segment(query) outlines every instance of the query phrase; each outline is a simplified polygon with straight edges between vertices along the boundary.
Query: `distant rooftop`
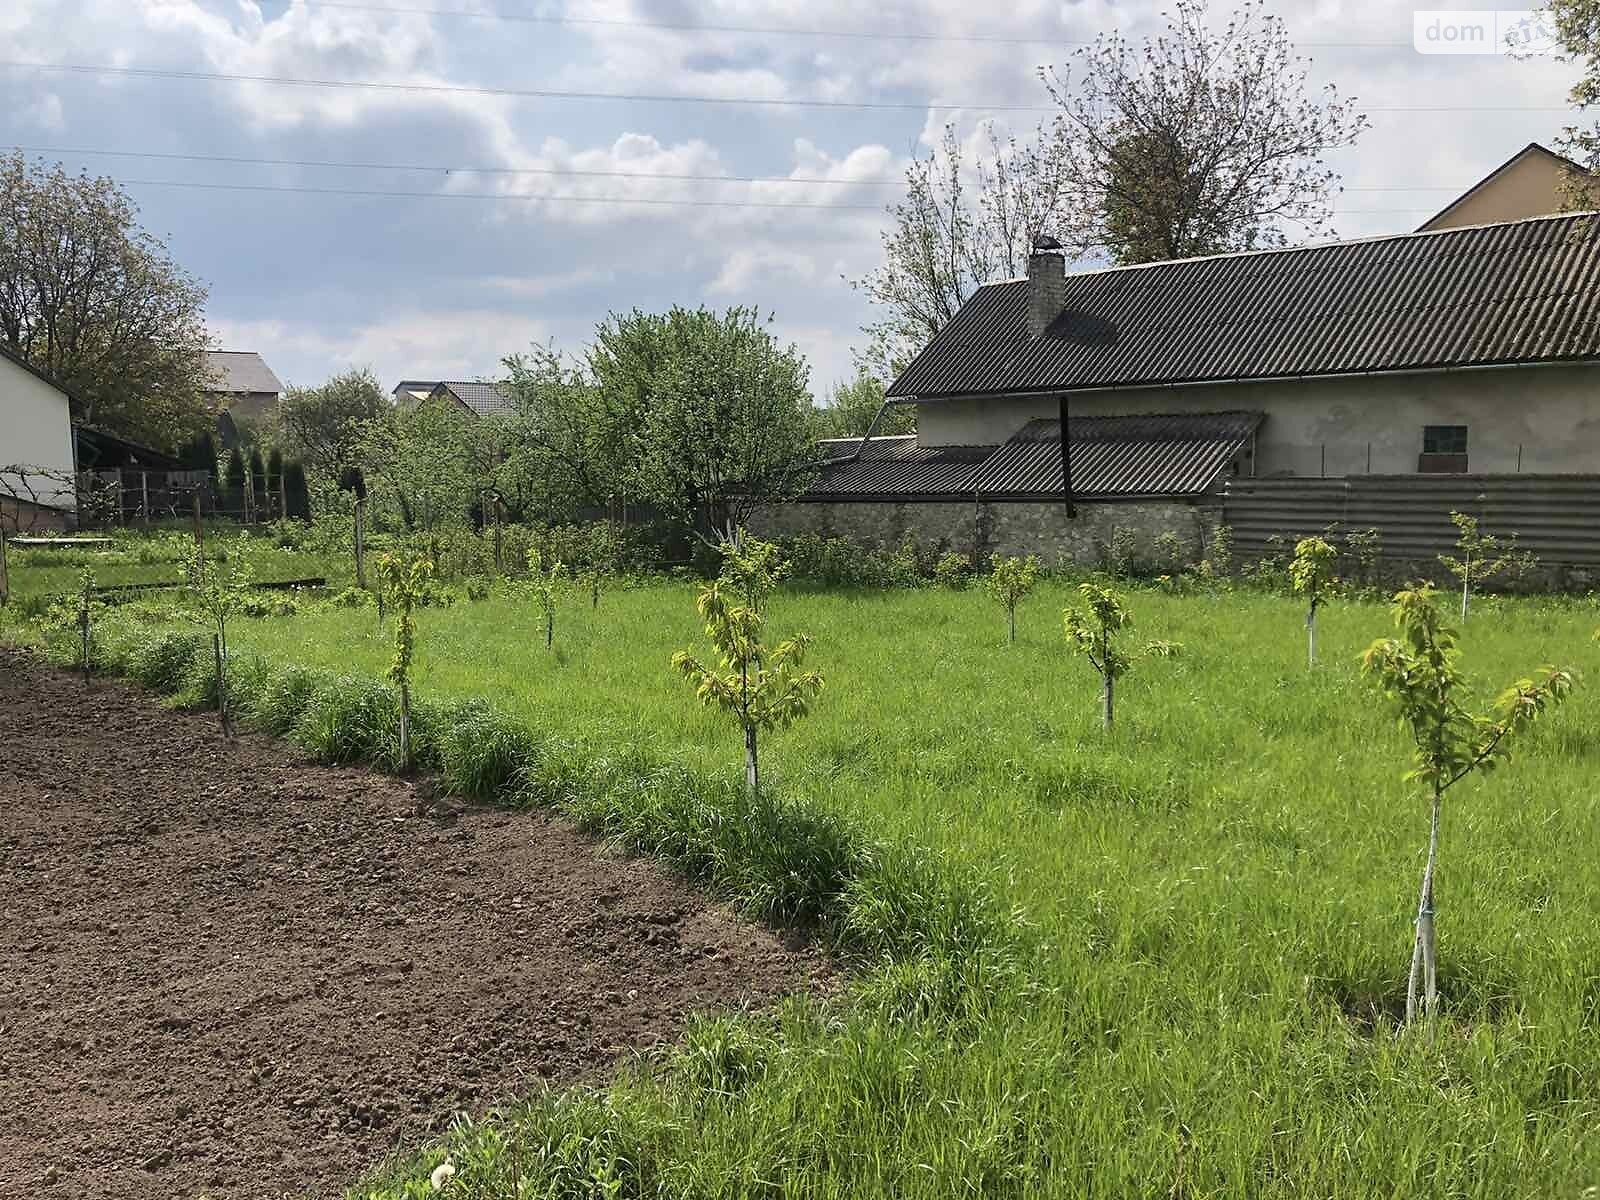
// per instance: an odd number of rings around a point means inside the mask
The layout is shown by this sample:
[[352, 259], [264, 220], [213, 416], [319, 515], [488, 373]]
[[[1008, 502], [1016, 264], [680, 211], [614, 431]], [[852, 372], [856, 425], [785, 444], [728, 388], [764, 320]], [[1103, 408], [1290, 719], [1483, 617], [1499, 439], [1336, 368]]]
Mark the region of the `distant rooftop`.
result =
[[514, 402], [499, 384], [481, 381], [403, 380], [394, 387], [392, 394], [397, 400], [406, 395], [413, 400], [421, 400], [438, 393], [449, 396], [480, 417], [503, 415], [514, 412]]
[[284, 390], [282, 383], [258, 353], [245, 351], [205, 351], [207, 369], [213, 384], [209, 391], [224, 394], [280, 393]]

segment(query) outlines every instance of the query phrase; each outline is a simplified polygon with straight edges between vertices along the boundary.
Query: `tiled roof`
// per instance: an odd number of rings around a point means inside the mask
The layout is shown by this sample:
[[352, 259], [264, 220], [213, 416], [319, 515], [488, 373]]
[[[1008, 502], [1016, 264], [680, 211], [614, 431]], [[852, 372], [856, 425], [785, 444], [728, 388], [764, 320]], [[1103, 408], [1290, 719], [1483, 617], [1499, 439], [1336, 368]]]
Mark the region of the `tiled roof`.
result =
[[1025, 279], [982, 287], [896, 380], [888, 395], [921, 397], [1064, 391], [1181, 383], [1600, 359], [1600, 214], [1580, 213], [1355, 241], [1149, 264], [1067, 275], [1064, 308], [1042, 338], [1029, 335]]
[[[824, 466], [802, 499], [809, 501], [899, 501], [979, 497], [993, 500], [1061, 497], [1062, 491], [1060, 421], [1055, 419], [1032, 420], [1002, 446], [920, 446], [915, 435], [871, 439], [863, 448], [858, 438], [823, 442]], [[1226, 468], [1242, 452], [1264, 417], [1258, 412], [1225, 412], [1169, 415], [1069, 417], [1069, 435], [1074, 497], [1084, 498], [1200, 495], [1213, 491]]]
[[516, 406], [499, 384], [475, 381], [404, 380], [395, 386], [391, 394], [398, 400], [405, 396], [421, 399], [442, 389], [468, 409], [479, 416], [505, 415], [514, 412]]
[[205, 351], [205, 358], [213, 392], [226, 394], [281, 393], [283, 389], [282, 383], [257, 352], [219, 351]]

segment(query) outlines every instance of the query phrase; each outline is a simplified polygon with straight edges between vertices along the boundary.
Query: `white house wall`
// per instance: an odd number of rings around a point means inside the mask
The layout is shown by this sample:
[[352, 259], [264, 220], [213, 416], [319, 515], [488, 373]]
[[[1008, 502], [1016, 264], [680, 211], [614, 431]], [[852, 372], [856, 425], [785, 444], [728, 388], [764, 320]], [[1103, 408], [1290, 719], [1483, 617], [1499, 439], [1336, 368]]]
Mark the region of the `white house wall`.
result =
[[[1268, 414], [1257, 439], [1255, 473], [1261, 475], [1414, 474], [1426, 425], [1467, 425], [1469, 468], [1474, 473], [1513, 473], [1527, 473], [1600, 473], [1600, 366], [1550, 366], [1125, 390], [1070, 395], [1071, 413], [1084, 416], [1252, 410]], [[931, 401], [918, 406], [918, 441], [928, 445], [994, 445], [1004, 442], [1030, 419], [1059, 415], [1058, 398], [1018, 396]]]
[[[66, 394], [5, 357], [0, 355], [0, 472], [10, 473], [12, 468], [21, 465], [54, 478], [33, 477], [31, 484], [38, 491], [38, 503], [69, 509], [76, 506], [71, 480], [75, 469], [69, 399]], [[0, 481], [0, 491], [18, 492], [21, 498], [31, 498], [16, 485], [14, 478]]]

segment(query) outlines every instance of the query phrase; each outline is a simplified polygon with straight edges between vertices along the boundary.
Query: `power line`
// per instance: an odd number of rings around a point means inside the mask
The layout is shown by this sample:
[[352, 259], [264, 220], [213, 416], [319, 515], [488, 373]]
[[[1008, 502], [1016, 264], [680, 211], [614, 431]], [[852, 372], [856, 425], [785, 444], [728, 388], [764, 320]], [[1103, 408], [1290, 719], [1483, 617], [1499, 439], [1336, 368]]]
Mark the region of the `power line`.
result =
[[[304, 0], [305, 7], [357, 11], [396, 15], [417, 15], [565, 27], [615, 28], [763, 36], [1011, 45], [1016, 46], [1089, 46], [1092, 41], [1059, 37], [1028, 37], [1003, 35], [929, 33], [920, 31], [854, 30], [772, 26], [756, 26], [672, 21], [539, 15], [487, 9], [450, 9], [358, 3], [351, 0]], [[1295, 45], [1313, 48], [1410, 49], [1410, 42], [1299, 42]]]
[[[766, 175], [725, 175], [565, 168], [482, 166], [268, 158], [187, 153], [12, 145], [12, 149], [29, 154], [93, 157], [112, 157], [262, 166], [395, 171], [435, 174], [476, 174], [514, 176], [528, 175], [583, 178], [610, 178], [683, 182], [809, 184], [904, 188], [904, 180], [857, 180], [808, 176]], [[1349, 185], [1340, 189], [1347, 192], [1407, 192], [1438, 191], [1460, 193], [1470, 188], [1436, 184], [1432, 185]]]
[[398, 171], [440, 174], [533, 175], [563, 177], [583, 177], [721, 183], [759, 183], [820, 184], [904, 188], [904, 180], [858, 180], [802, 176], [727, 175], [562, 168], [433, 165], [327, 160], [282, 159], [181, 153], [27, 146], [16, 145], [12, 149], [35, 154], [96, 157], [101, 156], [248, 165]]
[[561, 89], [541, 89], [327, 79], [78, 64], [46, 63], [0, 60], [0, 67], [98, 75], [215, 82], [243, 82], [285, 86], [334, 88], [404, 93], [476, 95], [506, 98], [643, 102], [655, 104], [699, 104], [724, 106], [791, 107], [840, 110], [947, 111], [977, 106], [990, 111], [1044, 112], [1051, 106], [998, 104], [980, 106], [919, 101], [852, 101], [632, 93], [593, 92]]
[[[464, 200], [525, 202], [544, 201], [578, 204], [603, 204], [672, 207], [709, 207], [743, 209], [789, 209], [831, 211], [884, 212], [881, 206], [868, 204], [795, 202], [735, 201], [725, 200], [641, 198], [621, 196], [590, 196], [540, 193], [536, 194], [414, 191], [202, 182], [175, 180], [124, 179], [118, 181], [122, 186], [320, 195], [379, 198]], [[1419, 208], [1334, 209], [1340, 215], [1399, 214], [1434, 211]]]
[[749, 209], [800, 209], [807, 210], [883, 212], [881, 206], [867, 204], [794, 202], [733, 201], [729, 200], [640, 198], [621, 196], [590, 196], [539, 193], [535, 194], [463, 192], [437, 192], [319, 187], [295, 185], [264, 185], [166, 180], [125, 179], [117, 181], [123, 186], [186, 189], [289, 193], [359, 197], [527, 202], [546, 201], [579, 204], [606, 204], [681, 207], [707, 207]]
[[[598, 92], [557, 89], [539, 89], [327, 79], [78, 64], [46, 63], [0, 60], [0, 67], [85, 74], [196, 81], [257, 83], [281, 86], [318, 87], [402, 93], [475, 95], [514, 98], [642, 102], [656, 104], [689, 104], [847, 110], [951, 111], [965, 109], [999, 112], [1052, 112], [1051, 105], [944, 103], [933, 101], [863, 101]], [[1489, 105], [1407, 105], [1403, 106], [1363, 106], [1368, 113], [1563, 112], [1570, 111], [1565, 106]]]

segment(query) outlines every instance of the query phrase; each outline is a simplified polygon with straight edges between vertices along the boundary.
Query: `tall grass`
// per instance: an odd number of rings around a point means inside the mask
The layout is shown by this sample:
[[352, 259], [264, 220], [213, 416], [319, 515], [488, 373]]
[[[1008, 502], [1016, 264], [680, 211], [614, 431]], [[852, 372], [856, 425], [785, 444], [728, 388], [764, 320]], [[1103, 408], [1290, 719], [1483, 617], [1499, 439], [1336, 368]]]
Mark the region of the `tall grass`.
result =
[[[770, 742], [774, 800], [752, 808], [735, 783], [739, 748], [721, 724], [686, 701], [666, 661], [698, 632], [687, 585], [622, 592], [568, 620], [562, 646], [546, 654], [523, 607], [501, 600], [420, 615], [418, 693], [443, 713], [437, 770], [463, 792], [483, 786], [564, 808], [598, 831], [672, 862], [772, 919], [810, 921], [855, 966], [852, 993], [842, 1004], [795, 1001], [773, 1016], [698, 1024], [672, 1055], [604, 1087], [536, 1097], [372, 1178], [356, 1195], [420, 1196], [430, 1165], [451, 1154], [457, 1195], [750, 1195], [1577, 1196], [1600, 1183], [1600, 1100], [1585, 1081], [1600, 1077], [1600, 799], [1600, 674], [1529, 738], [1506, 770], [1463, 787], [1446, 814], [1439, 890], [1445, 1022], [1433, 1037], [1399, 1036], [1389, 1019], [1402, 992], [1427, 810], [1400, 779], [1409, 751], [1355, 670], [1355, 654], [1390, 627], [1381, 605], [1337, 602], [1320, 613], [1320, 667], [1307, 670], [1299, 605], [1263, 595], [1137, 596], [1138, 635], [1183, 642], [1186, 656], [1125, 680], [1116, 730], [1099, 729], [1098, 682], [1058, 634], [1067, 586], [1049, 582], [1022, 606], [1013, 648], [980, 594], [941, 592], [779, 595], [772, 628], [808, 632], [829, 685], [810, 720]], [[1488, 690], [1544, 661], [1593, 666], [1596, 609], [1581, 602], [1491, 601], [1477, 612], [1463, 639], [1470, 674]], [[235, 642], [275, 663], [376, 680], [388, 653], [368, 614], [323, 612], [284, 622], [241, 622]], [[476, 721], [486, 737], [456, 736], [449, 720]]]

